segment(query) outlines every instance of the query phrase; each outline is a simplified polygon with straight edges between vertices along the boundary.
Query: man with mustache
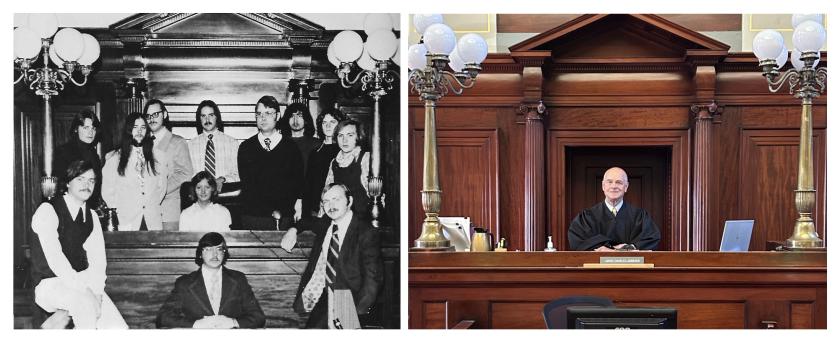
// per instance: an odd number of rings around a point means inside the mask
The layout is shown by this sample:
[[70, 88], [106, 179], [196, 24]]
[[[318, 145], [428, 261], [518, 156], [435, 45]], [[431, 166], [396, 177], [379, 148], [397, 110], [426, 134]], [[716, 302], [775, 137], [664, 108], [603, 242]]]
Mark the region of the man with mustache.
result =
[[200, 266], [198, 270], [180, 277], [176, 280], [174, 289], [159, 311], [156, 320], [156, 327], [161, 328], [189, 328], [220, 329], [243, 328], [261, 328], [265, 326], [266, 318], [244, 274], [238, 271], [229, 269], [224, 266], [230, 256], [224, 237], [217, 232], [210, 232], [201, 237], [195, 252], [195, 263]]
[[[341, 318], [341, 307], [337, 301], [339, 290], [348, 290], [352, 297], [352, 303], [362, 327], [373, 324], [375, 316], [371, 311], [383, 280], [383, 265], [380, 254], [380, 234], [351, 209], [353, 198], [348, 188], [340, 184], [331, 184], [324, 188], [321, 199], [321, 204], [327, 216], [314, 221], [312, 225], [300, 224], [303, 229], [311, 228], [316, 235], [307, 266], [301, 278], [296, 298], [293, 306], [296, 312], [310, 312], [305, 328], [349, 328], [348, 324], [353, 323]], [[281, 247], [290, 252], [297, 238], [297, 230], [291, 227], [281, 242]]]
[[602, 189], [605, 196], [605, 200], [585, 210], [576, 216], [569, 227], [567, 235], [571, 249], [585, 251], [589, 250], [600, 251], [631, 250], [657, 250], [660, 240], [660, 230], [646, 211], [624, 202], [623, 197], [629, 186], [627, 174], [623, 169], [614, 166], [605, 172], [602, 182]]
[[147, 102], [144, 111], [154, 143], [154, 148], [167, 154], [172, 162], [172, 169], [167, 181], [166, 194], [161, 205], [163, 226], [163, 231], [177, 231], [179, 227], [179, 220], [181, 208], [180, 191], [181, 185], [191, 179], [194, 174], [186, 139], [172, 133], [168, 112], [163, 102], [155, 98]]
[[196, 113], [196, 128], [198, 135], [189, 141], [188, 146], [194, 172], [207, 171], [215, 178], [219, 193], [224, 191], [223, 186], [228, 186], [228, 190], [236, 189], [240, 180], [237, 162], [239, 143], [236, 139], [224, 133], [224, 123], [218, 106], [213, 100], [204, 100], [198, 106]]
[[77, 160], [70, 163], [63, 172], [55, 198], [40, 205], [32, 219], [32, 262], [31, 273], [35, 290], [35, 303], [47, 312], [55, 313], [41, 326], [45, 328], [56, 327], [63, 328], [71, 319], [76, 329], [128, 329], [127, 325], [114, 304], [104, 291], [106, 276], [106, 260], [103, 235], [99, 219], [86, 202], [95, 190], [97, 176], [91, 162], [87, 160]]

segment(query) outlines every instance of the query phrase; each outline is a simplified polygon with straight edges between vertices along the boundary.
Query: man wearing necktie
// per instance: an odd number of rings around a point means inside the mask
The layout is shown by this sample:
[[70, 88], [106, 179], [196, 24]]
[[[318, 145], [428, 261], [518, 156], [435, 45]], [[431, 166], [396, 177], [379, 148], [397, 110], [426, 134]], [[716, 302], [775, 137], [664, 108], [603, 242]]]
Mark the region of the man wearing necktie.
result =
[[161, 328], [202, 328], [206, 329], [261, 328], [265, 326], [266, 318], [244, 274], [223, 266], [230, 257], [224, 236], [215, 232], [206, 233], [199, 241], [195, 254], [195, 261], [200, 269], [180, 277], [175, 282], [175, 286], [170, 295], [159, 311], [156, 320], [156, 327]]
[[32, 265], [31, 272], [35, 293], [35, 303], [45, 311], [54, 314], [43, 324], [62, 328], [72, 319], [76, 329], [127, 329], [127, 325], [114, 304], [104, 291], [106, 276], [106, 261], [103, 235], [99, 219], [87, 203], [96, 185], [97, 177], [91, 161], [77, 160], [69, 163], [62, 177], [57, 196], [37, 208], [32, 220]]
[[[300, 218], [301, 212], [304, 175], [302, 156], [297, 146], [288, 135], [282, 135], [286, 131], [279, 130], [285, 125], [279, 121], [280, 103], [272, 96], [263, 96], [255, 105], [255, 117], [258, 133], [242, 142], [238, 151], [238, 168], [241, 181], [242, 227], [249, 230], [286, 230]], [[274, 213], [279, 214], [279, 219], [275, 219]]]
[[[331, 184], [323, 190], [321, 203], [327, 217], [315, 220], [312, 225], [306, 224], [316, 235], [306, 269], [302, 275], [293, 307], [298, 312], [310, 312], [305, 328], [349, 328], [350, 320], [345, 319], [347, 306], [342, 304], [341, 293], [349, 290], [352, 300], [348, 302], [350, 308], [354, 308], [362, 326], [369, 326], [374, 322], [371, 310], [375, 303], [383, 278], [379, 233], [351, 210], [352, 196], [347, 188], [340, 184]], [[283, 238], [281, 245], [285, 250], [291, 250], [296, 240], [297, 229], [291, 228]]]
[[198, 135], [187, 143], [194, 172], [207, 171], [215, 178], [219, 193], [238, 189], [240, 180], [237, 162], [239, 143], [235, 138], [223, 132], [224, 124], [218, 105], [213, 100], [204, 100], [198, 106], [196, 113], [196, 128]]
[[626, 250], [638, 249], [643, 250], [657, 250], [660, 240], [660, 230], [646, 211], [624, 202], [623, 198], [629, 187], [629, 181], [626, 173], [622, 168], [612, 167], [605, 172], [602, 182], [602, 189], [605, 196], [605, 200], [578, 214], [571, 223], [567, 233], [570, 247], [574, 250], [612, 251], [621, 249]]

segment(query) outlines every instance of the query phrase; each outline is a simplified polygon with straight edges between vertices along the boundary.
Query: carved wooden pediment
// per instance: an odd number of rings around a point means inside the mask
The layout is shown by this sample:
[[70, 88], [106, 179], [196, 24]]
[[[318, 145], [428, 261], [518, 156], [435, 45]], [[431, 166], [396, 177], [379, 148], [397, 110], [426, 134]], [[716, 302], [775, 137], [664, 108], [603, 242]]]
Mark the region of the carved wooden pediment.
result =
[[141, 13], [129, 17], [110, 26], [110, 30], [125, 43], [142, 43], [148, 47], [231, 47], [254, 48], [280, 48], [295, 45], [310, 45], [321, 37], [325, 28], [294, 14], [276, 13]]
[[725, 58], [730, 47], [728, 45], [655, 15], [643, 14], [588, 14], [576, 18], [559, 26], [510, 47], [511, 55], [516, 58], [520, 57], [524, 58], [536, 55], [549, 56], [554, 65], [620, 65], [645, 63], [663, 65], [673, 64], [677, 65], [689, 62], [696, 64], [713, 64]]

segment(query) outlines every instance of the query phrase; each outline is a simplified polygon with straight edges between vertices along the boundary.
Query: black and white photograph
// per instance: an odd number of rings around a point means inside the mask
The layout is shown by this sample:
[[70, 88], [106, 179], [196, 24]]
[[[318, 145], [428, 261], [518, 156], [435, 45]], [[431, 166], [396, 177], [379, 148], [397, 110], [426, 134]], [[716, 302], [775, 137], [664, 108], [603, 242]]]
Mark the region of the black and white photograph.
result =
[[14, 13], [14, 180], [13, 197], [14, 329], [261, 328], [396, 329], [400, 327], [400, 25], [399, 13]]

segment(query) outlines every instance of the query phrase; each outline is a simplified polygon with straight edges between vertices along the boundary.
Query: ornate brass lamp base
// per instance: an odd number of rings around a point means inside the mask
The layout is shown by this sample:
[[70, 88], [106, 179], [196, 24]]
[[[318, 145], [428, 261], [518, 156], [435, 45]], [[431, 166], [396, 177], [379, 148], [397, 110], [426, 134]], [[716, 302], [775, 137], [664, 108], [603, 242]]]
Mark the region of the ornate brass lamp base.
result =
[[427, 219], [423, 221], [422, 234], [415, 241], [415, 246], [409, 250], [413, 251], [455, 251], [454, 246], [450, 246], [450, 242], [443, 234], [441, 225], [438, 220], [436, 215], [427, 214]]
[[793, 235], [786, 240], [786, 247], [793, 248], [820, 248], [824, 247], [823, 241], [816, 232], [813, 220], [810, 216], [810, 214], [800, 214], [800, 218], [796, 222]]

